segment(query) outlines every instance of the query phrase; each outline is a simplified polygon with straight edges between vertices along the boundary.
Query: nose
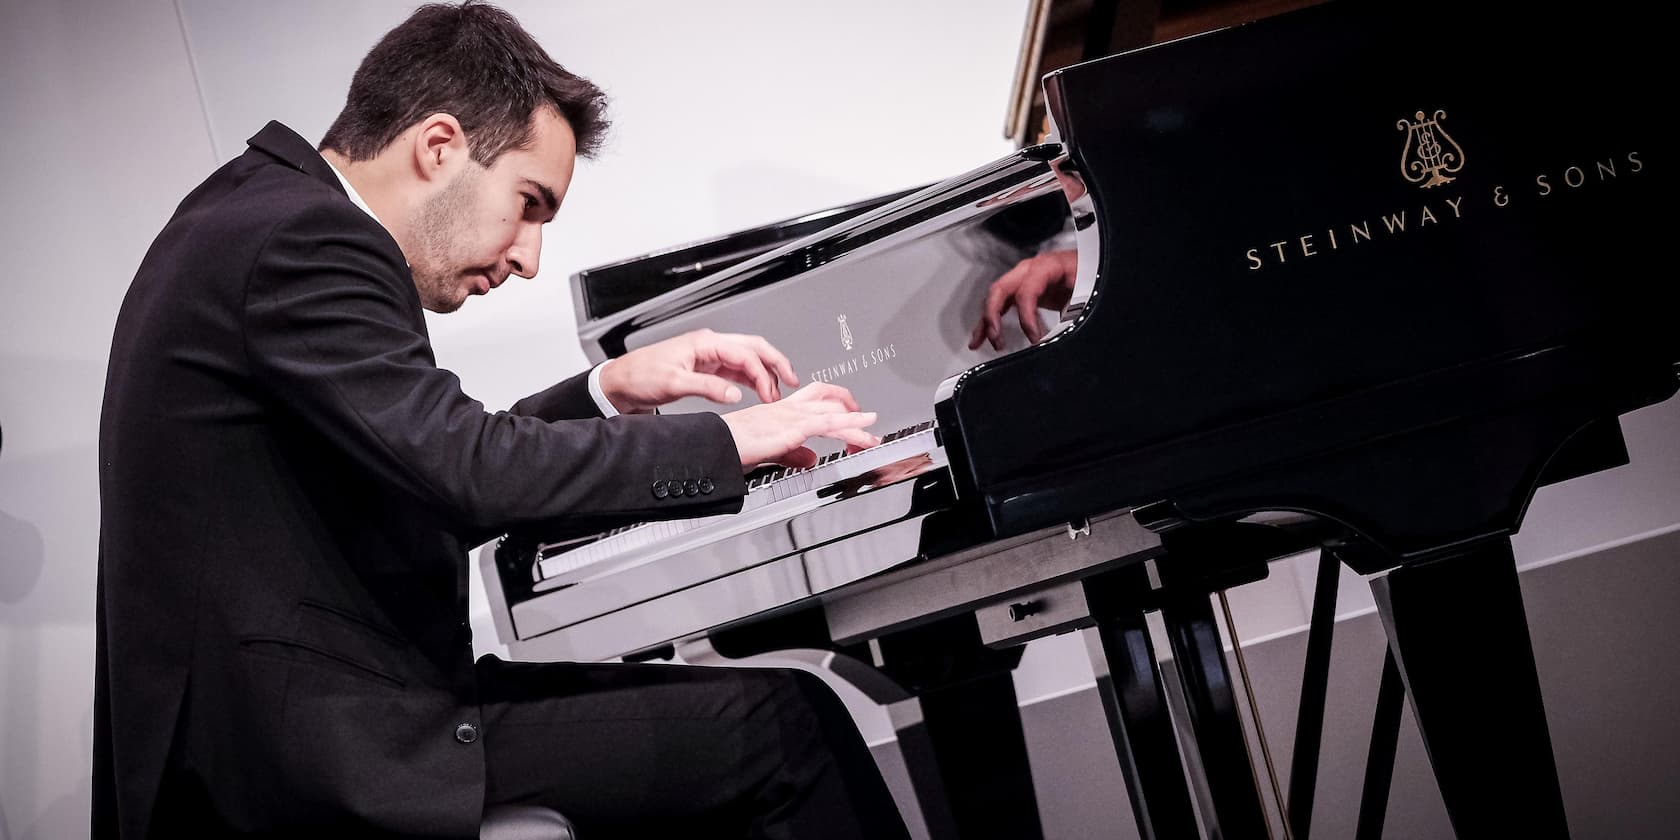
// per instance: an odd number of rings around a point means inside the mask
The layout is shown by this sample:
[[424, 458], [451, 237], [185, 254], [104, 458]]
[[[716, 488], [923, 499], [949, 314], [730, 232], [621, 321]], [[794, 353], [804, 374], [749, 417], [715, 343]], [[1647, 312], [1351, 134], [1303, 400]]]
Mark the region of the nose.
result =
[[508, 250], [507, 259], [512, 273], [527, 279], [534, 277], [538, 271], [541, 247], [541, 224], [527, 224], [522, 226], [518, 235]]

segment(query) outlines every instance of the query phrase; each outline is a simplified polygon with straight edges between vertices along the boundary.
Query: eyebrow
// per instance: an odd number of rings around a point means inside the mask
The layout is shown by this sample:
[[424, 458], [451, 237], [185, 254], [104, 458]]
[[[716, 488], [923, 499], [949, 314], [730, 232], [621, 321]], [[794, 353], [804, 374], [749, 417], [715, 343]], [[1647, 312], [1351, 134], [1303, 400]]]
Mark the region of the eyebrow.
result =
[[552, 190], [547, 186], [528, 178], [523, 178], [524, 183], [535, 189], [540, 195], [548, 211], [552, 214], [558, 211], [558, 203], [556, 197]]

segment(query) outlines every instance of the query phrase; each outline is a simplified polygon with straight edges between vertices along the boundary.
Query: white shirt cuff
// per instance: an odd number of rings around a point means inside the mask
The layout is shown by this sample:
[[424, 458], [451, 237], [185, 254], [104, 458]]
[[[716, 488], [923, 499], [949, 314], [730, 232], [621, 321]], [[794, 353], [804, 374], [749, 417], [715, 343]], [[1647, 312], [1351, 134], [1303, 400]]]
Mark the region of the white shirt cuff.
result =
[[588, 390], [605, 418], [617, 417], [620, 413], [603, 392], [600, 382], [601, 372], [611, 361], [610, 359], [594, 367], [588, 377]]

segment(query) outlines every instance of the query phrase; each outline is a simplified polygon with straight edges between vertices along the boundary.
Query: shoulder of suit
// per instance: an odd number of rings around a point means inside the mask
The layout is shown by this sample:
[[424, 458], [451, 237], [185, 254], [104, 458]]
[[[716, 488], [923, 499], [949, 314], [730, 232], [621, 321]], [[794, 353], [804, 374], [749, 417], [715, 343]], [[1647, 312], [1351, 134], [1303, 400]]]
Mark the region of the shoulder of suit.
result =
[[[277, 230], [309, 231], [366, 245], [399, 266], [406, 264], [398, 245], [382, 225], [358, 207], [338, 187], [255, 150], [234, 161], [206, 182], [204, 201], [193, 207], [191, 197], [182, 207], [183, 214], [201, 215], [211, 230], [220, 230], [233, 237], [266, 240]], [[211, 186], [221, 180], [220, 190]]]

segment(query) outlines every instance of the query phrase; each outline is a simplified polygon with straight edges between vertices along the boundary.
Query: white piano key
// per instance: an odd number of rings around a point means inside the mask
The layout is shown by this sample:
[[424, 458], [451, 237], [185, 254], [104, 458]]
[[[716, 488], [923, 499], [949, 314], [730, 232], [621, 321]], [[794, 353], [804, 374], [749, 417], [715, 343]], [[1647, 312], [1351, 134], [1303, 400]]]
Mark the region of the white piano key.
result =
[[[853, 454], [838, 454], [809, 469], [784, 471], [772, 480], [751, 488], [740, 513], [640, 524], [607, 532], [592, 543], [550, 554], [551, 546], [540, 546], [536, 589], [540, 591], [579, 582], [628, 563], [642, 562], [673, 554], [751, 527], [759, 527], [805, 507], [810, 493], [872, 469], [936, 449], [932, 420], [895, 432], [880, 445]], [[784, 516], [777, 516], [777, 507], [788, 507]], [[807, 500], [797, 505], [793, 500]]]

